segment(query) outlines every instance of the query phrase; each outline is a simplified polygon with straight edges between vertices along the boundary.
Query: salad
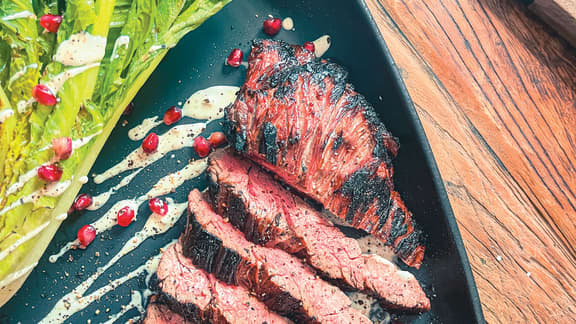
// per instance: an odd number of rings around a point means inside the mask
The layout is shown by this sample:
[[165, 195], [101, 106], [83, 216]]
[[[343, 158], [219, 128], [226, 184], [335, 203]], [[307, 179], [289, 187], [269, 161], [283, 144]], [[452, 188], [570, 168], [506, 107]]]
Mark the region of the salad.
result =
[[174, 47], [182, 37], [220, 10], [229, 0], [72, 0], [66, 1], [13, 0], [0, 2], [0, 306], [4, 304], [17, 290], [37, 263], [73, 202], [89, 171], [111, 131], [127, 106], [170, 48]]

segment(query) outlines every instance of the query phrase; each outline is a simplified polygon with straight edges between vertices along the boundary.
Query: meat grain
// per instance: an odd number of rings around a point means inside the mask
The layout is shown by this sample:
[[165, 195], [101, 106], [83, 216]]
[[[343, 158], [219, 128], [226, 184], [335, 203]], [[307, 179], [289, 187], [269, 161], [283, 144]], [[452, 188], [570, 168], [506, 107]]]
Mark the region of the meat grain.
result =
[[227, 284], [218, 280], [214, 276], [194, 266], [192, 262], [182, 254], [182, 249], [180, 243], [176, 243], [168, 248], [164, 253], [157, 269], [157, 290], [159, 290], [158, 302], [168, 305], [170, 309], [174, 311], [186, 320], [192, 323], [229, 323], [258, 324], [267, 323], [272, 324], [289, 323], [289, 321], [272, 312], [262, 303], [253, 296], [245, 288]]
[[394, 188], [392, 162], [399, 149], [398, 141], [384, 126], [367, 100], [347, 82], [347, 72], [337, 64], [311, 57], [309, 52], [280, 41], [262, 40], [253, 43], [246, 80], [235, 102], [226, 109], [225, 129], [230, 143], [238, 151], [274, 173], [283, 181], [301, 193], [321, 203], [327, 209], [353, 226], [371, 233], [393, 248], [395, 253], [409, 266], [419, 267], [423, 259], [425, 248], [422, 242], [421, 234], [399, 194]]
[[301, 322], [312, 323], [371, 323], [369, 319], [351, 307], [351, 301], [342, 291], [319, 278], [312, 270], [298, 259], [281, 250], [263, 247], [249, 242], [242, 233], [213, 211], [197, 189], [190, 192], [189, 201], [190, 214], [187, 227], [181, 239], [184, 256], [190, 258], [196, 266], [214, 274], [217, 279], [229, 284], [237, 284], [251, 291], [272, 310]]
[[281, 249], [293, 254], [305, 257], [309, 264], [330, 278], [342, 281], [348, 286], [365, 291], [380, 299], [385, 308], [404, 311], [421, 312], [429, 310], [430, 302], [414, 276], [408, 272], [399, 270], [396, 265], [374, 254], [363, 255], [359, 244], [353, 239], [347, 237], [320, 214], [301, 199], [285, 189], [266, 172], [253, 163], [234, 154], [228, 149], [216, 151], [211, 155], [208, 168], [210, 192], [216, 212], [228, 218], [231, 224], [242, 230], [246, 237], [253, 242], [269, 247]]

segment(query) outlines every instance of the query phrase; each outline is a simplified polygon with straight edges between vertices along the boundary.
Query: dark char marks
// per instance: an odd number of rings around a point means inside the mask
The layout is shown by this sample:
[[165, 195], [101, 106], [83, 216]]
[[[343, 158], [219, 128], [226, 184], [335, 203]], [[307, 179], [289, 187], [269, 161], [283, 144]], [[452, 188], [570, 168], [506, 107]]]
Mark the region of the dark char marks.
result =
[[268, 162], [272, 164], [277, 164], [277, 156], [279, 148], [278, 144], [276, 140], [277, 133], [276, 128], [271, 122], [267, 122], [262, 125], [261, 131], [262, 137], [260, 142], [260, 146], [259, 151], [260, 153], [265, 155]]
[[234, 251], [224, 247], [221, 240], [210, 233], [204, 230], [200, 224], [190, 217], [185, 239], [182, 242], [182, 250], [184, 256], [190, 258], [195, 265], [204, 270], [215, 275], [216, 278], [228, 284], [237, 284], [236, 279], [236, 272], [241, 260], [240, 256]]
[[369, 207], [373, 204], [375, 199], [378, 199], [379, 203], [377, 214], [378, 214], [379, 228], [387, 221], [390, 208], [390, 191], [384, 179], [374, 176], [372, 172], [367, 169], [360, 169], [353, 174], [344, 184], [341, 189], [343, 195], [349, 197], [351, 203], [346, 215], [346, 222], [353, 223], [355, 215], [359, 213], [365, 213]]
[[[236, 101], [226, 109], [227, 131], [229, 141], [236, 150], [275, 174], [284, 182], [301, 194], [320, 203], [327, 209], [357, 228], [373, 234], [396, 249], [401, 240], [408, 240], [411, 244], [403, 243], [406, 251], [402, 260], [411, 266], [420, 267], [426, 247], [415, 235], [420, 233], [402, 199], [394, 188], [392, 160], [397, 156], [399, 146], [398, 140], [389, 132], [365, 97], [357, 93], [347, 81], [348, 74], [345, 69], [334, 63], [312, 57], [309, 52], [282, 42], [264, 40], [254, 42], [245, 82]], [[397, 214], [404, 216], [392, 224], [392, 220]], [[402, 209], [401, 215], [395, 212], [396, 207]]]

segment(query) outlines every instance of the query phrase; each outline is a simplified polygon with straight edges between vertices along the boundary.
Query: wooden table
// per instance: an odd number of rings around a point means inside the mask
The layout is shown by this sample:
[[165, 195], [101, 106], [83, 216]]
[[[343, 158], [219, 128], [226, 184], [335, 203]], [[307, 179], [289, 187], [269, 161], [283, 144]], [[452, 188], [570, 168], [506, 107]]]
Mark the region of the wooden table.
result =
[[400, 70], [427, 134], [452, 204], [472, 267], [487, 321], [509, 323], [576, 323], [576, 51], [514, 0], [366, 0]]

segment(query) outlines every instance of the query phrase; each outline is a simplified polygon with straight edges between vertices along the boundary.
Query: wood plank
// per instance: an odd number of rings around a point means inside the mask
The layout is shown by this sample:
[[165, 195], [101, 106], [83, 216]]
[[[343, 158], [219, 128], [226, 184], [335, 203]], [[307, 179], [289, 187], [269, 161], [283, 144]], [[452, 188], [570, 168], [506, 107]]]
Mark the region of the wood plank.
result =
[[540, 17], [554, 28], [576, 48], [576, 1], [572, 0], [534, 0], [529, 6], [530, 9], [540, 16]]
[[527, 14], [527, 9], [516, 2], [493, 0], [366, 0], [397, 63], [422, 121], [447, 189], [471, 262], [487, 322], [517, 323], [576, 322], [576, 134], [574, 127], [576, 120], [576, 58], [565, 42], [557, 39], [552, 31]]

